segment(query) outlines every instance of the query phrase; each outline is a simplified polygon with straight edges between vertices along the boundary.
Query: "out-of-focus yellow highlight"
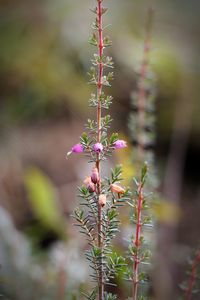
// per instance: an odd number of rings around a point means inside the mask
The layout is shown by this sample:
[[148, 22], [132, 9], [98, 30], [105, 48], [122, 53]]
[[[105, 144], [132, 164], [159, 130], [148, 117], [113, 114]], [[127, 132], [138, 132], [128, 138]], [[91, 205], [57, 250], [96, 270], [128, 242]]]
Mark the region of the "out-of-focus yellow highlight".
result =
[[166, 200], [161, 200], [161, 201], [154, 203], [153, 204], [153, 211], [156, 218], [160, 223], [164, 223], [170, 225], [175, 225], [179, 222], [182, 215], [181, 209], [175, 204]]

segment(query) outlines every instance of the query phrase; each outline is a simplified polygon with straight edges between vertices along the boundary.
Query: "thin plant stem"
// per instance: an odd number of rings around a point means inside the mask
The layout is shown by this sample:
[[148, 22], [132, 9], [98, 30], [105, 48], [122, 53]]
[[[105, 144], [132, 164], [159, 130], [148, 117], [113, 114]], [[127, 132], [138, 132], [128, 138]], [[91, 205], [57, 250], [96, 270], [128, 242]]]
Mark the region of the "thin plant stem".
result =
[[188, 288], [186, 289], [185, 296], [185, 300], [191, 300], [192, 298], [192, 294], [193, 288], [195, 284], [197, 277], [197, 268], [200, 263], [200, 249], [199, 249], [195, 256], [194, 261], [192, 265], [191, 273], [188, 283]]
[[141, 219], [141, 215], [143, 200], [143, 188], [141, 182], [138, 188], [138, 196], [137, 207], [136, 211], [137, 211], [136, 230], [135, 238], [133, 242], [134, 243], [135, 253], [133, 257], [134, 262], [133, 267], [133, 300], [137, 300], [138, 291], [139, 275], [139, 266], [140, 262], [139, 255], [140, 242], [141, 238], [141, 225], [142, 227]]
[[[102, 0], [97, 0], [98, 3], [97, 8], [97, 12], [98, 34], [98, 53], [99, 57], [98, 72], [97, 96], [98, 101], [97, 108], [97, 142], [100, 143], [101, 141], [101, 101], [102, 89], [103, 67], [102, 61], [103, 55], [103, 36], [102, 15]], [[99, 283], [98, 291], [99, 295], [99, 300], [103, 300], [104, 296], [104, 292], [103, 271], [103, 252], [102, 233], [101, 235], [102, 229], [102, 209], [101, 205], [98, 205], [98, 246], [101, 250], [99, 278]], [[99, 173], [99, 179], [100, 177], [100, 153], [97, 153], [96, 166], [97, 169]], [[101, 193], [101, 178], [97, 184], [97, 195], [98, 199]]]

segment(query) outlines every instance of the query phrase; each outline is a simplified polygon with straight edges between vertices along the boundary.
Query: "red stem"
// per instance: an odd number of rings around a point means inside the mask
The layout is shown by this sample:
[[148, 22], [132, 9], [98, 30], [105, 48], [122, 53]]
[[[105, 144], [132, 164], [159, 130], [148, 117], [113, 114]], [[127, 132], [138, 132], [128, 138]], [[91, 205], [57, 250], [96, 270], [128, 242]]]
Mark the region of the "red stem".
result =
[[187, 300], [191, 300], [192, 296], [192, 291], [196, 281], [197, 275], [197, 267], [199, 263], [200, 265], [200, 251], [199, 249], [196, 255], [193, 263], [192, 266], [191, 274], [188, 282], [188, 287], [185, 294], [185, 299]]
[[143, 136], [141, 134], [145, 125], [145, 98], [146, 94], [145, 89], [145, 83], [149, 62], [149, 55], [151, 43], [152, 20], [153, 15], [153, 11], [151, 8], [148, 10], [148, 14], [146, 28], [146, 33], [144, 45], [143, 56], [140, 72], [140, 78], [138, 94], [138, 124], [140, 131], [139, 129], [138, 138], [138, 148], [139, 156], [141, 157], [143, 156], [144, 148]]
[[[103, 36], [102, 15], [102, 0], [97, 0], [98, 4], [97, 5], [97, 11], [98, 33], [98, 53], [99, 57], [98, 74], [97, 95], [98, 102], [97, 109], [97, 142], [101, 143], [101, 102], [102, 88], [103, 66], [102, 62], [103, 54]], [[103, 249], [102, 234], [101, 236], [102, 228], [102, 209], [101, 205], [98, 205], [98, 246], [101, 250], [101, 256], [100, 263], [101, 265], [99, 273], [98, 292], [99, 293], [98, 298], [99, 300], [103, 300], [104, 298], [104, 291], [103, 270], [103, 258], [102, 260], [103, 252], [102, 254]], [[100, 155], [98, 152], [96, 162], [96, 167], [100, 176]], [[100, 179], [97, 185], [97, 193], [98, 199], [101, 192], [101, 181]]]
[[134, 262], [133, 267], [133, 300], [137, 300], [138, 289], [139, 277], [138, 279], [139, 273], [139, 263], [140, 265], [139, 252], [140, 243], [141, 233], [141, 225], [142, 227], [141, 220], [141, 216], [143, 200], [143, 190], [141, 182], [138, 188], [138, 192], [137, 211], [136, 232], [135, 238], [134, 242], [135, 254], [133, 257]]
[[[143, 131], [145, 124], [145, 98], [146, 94], [145, 89], [145, 83], [147, 72], [149, 61], [149, 56], [151, 39], [152, 21], [153, 13], [152, 9], [148, 9], [148, 14], [146, 26], [146, 33], [144, 45], [143, 56], [141, 68], [140, 73], [140, 78], [138, 94], [138, 124], [139, 128], [138, 137], [138, 153], [141, 159], [143, 158], [144, 146], [143, 137], [141, 134]], [[141, 234], [142, 221], [141, 217], [143, 200], [144, 199], [143, 192], [143, 187], [141, 182], [138, 188], [137, 214], [136, 227], [136, 231], [134, 243], [135, 253], [133, 257], [134, 262], [133, 267], [133, 300], [137, 300], [138, 293], [139, 273], [139, 269], [140, 261], [139, 254]]]

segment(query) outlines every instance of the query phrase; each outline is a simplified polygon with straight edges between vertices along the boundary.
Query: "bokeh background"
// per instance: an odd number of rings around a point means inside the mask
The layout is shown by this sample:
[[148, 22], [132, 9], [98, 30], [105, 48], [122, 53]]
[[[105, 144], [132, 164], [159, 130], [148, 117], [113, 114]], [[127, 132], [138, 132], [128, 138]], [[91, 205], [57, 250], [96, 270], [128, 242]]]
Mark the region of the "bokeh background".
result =
[[[88, 278], [88, 268], [82, 252], [86, 247], [86, 242], [72, 225], [70, 215], [78, 203], [76, 187], [89, 172], [88, 162], [81, 156], [72, 156], [66, 161], [65, 156], [84, 130], [85, 119], [95, 117], [95, 112], [89, 108], [87, 102], [93, 89], [87, 83], [87, 73], [94, 50], [87, 42], [91, 31], [90, 25], [94, 16], [88, 9], [94, 7], [95, 1], [83, 0], [0, 0], [0, 193], [0, 289], [3, 299], [27, 300], [42, 299], [81, 299], [80, 288], [86, 285]], [[118, 161], [124, 164], [124, 177], [129, 178], [135, 173], [134, 165], [126, 162], [131, 160], [132, 144], [128, 128], [128, 121], [131, 109], [130, 95], [136, 89], [137, 73], [142, 58], [147, 10], [151, 5], [155, 12], [153, 26], [150, 66], [156, 77], [156, 143], [154, 148], [159, 180], [159, 191], [162, 196], [164, 205], [159, 205], [157, 215], [159, 223], [164, 224], [155, 233], [160, 253], [169, 249], [166, 255], [170, 260], [157, 265], [157, 269], [171, 264], [177, 268], [171, 272], [174, 300], [179, 292], [178, 284], [183, 281], [188, 258], [192, 250], [198, 248], [200, 222], [199, 218], [200, 206], [199, 172], [200, 124], [199, 120], [200, 110], [200, 66], [199, 62], [200, 40], [199, 0], [159, 0], [155, 1], [107, 0], [104, 4], [110, 8], [105, 17], [105, 23], [113, 24], [107, 30], [113, 41], [113, 46], [108, 51], [115, 61], [115, 78], [111, 90], [114, 99], [111, 111], [113, 119], [113, 131], [118, 131], [121, 137], [129, 140], [129, 148], [114, 157], [105, 167], [105, 172]], [[123, 284], [120, 283], [121, 300], [127, 297]]]

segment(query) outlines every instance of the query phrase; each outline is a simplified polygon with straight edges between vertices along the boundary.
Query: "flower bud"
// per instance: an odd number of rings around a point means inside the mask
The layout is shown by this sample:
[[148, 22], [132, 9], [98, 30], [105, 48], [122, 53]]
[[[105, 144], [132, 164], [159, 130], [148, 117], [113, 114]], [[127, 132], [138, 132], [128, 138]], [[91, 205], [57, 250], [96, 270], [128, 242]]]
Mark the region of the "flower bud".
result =
[[93, 193], [95, 190], [95, 186], [93, 182], [91, 181], [91, 177], [87, 176], [89, 177], [86, 177], [86, 180], [85, 178], [84, 183], [90, 193]]
[[100, 143], [95, 143], [93, 146], [93, 150], [98, 153], [102, 152], [103, 150], [103, 145]]
[[84, 151], [83, 145], [79, 143], [77, 144], [76, 144], [72, 147], [71, 151], [74, 153], [80, 153]]
[[99, 197], [99, 201], [98, 202], [101, 207], [104, 207], [106, 204], [106, 195], [104, 194], [100, 194]]
[[125, 193], [125, 189], [120, 186], [116, 184], [112, 184], [111, 183], [110, 188], [113, 193], [124, 194]]
[[116, 140], [114, 143], [114, 148], [117, 149], [121, 149], [127, 147], [127, 142], [123, 140]]
[[95, 185], [92, 183], [91, 183], [87, 186], [89, 193], [94, 193], [95, 191]]
[[96, 168], [97, 167], [93, 168], [91, 176], [91, 181], [95, 184], [97, 184], [99, 181], [100, 180], [99, 175], [98, 169]]

